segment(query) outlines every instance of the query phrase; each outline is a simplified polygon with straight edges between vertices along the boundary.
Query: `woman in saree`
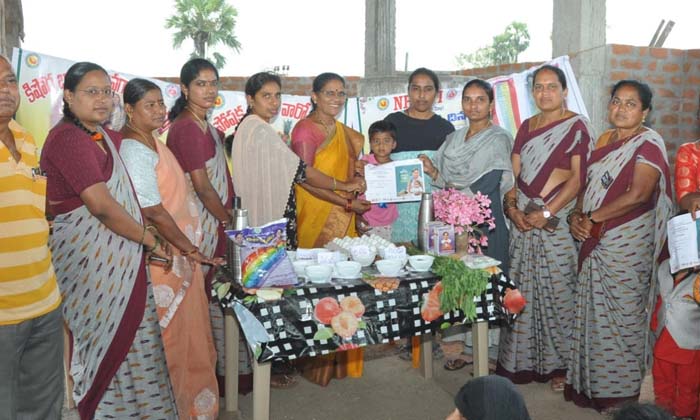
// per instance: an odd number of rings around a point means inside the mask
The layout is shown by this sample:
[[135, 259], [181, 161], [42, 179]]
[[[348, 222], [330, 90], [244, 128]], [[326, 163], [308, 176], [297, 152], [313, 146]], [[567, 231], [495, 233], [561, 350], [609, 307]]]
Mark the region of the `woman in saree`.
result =
[[171, 389], [152, 288], [146, 270], [145, 250], [167, 261], [169, 257], [161, 246], [161, 240], [144, 226], [138, 202], [122, 160], [118, 153], [122, 135], [101, 126], [109, 117], [112, 105], [111, 79], [103, 68], [93, 63], [81, 62], [69, 67], [64, 80], [64, 118], [52, 128], [46, 140], [41, 157], [41, 166], [47, 174], [47, 199], [55, 217], [50, 243], [57, 277], [64, 300], [64, 318], [72, 338], [71, 365], [70, 373], [74, 382], [73, 395], [82, 419], [140, 417], [176, 419], [177, 413]]
[[598, 140], [589, 162], [586, 185], [570, 218], [572, 235], [582, 243], [579, 258], [579, 271], [576, 290], [575, 319], [566, 383], [565, 397], [578, 405], [592, 407], [600, 411], [607, 410], [626, 401], [638, 399], [651, 347], [649, 327], [656, 287], [657, 264], [665, 257], [666, 224], [672, 213], [671, 180], [664, 141], [659, 134], [643, 125], [647, 115], [651, 110], [652, 92], [646, 84], [633, 80], [622, 80], [613, 87], [608, 108], [608, 119], [614, 128], [605, 132]]
[[215, 373], [216, 355], [213, 342], [201, 263], [210, 264], [211, 260], [200, 253], [198, 246], [201, 241], [201, 228], [194, 198], [188, 188], [184, 173], [168, 148], [154, 137], [153, 132], [162, 126], [166, 117], [166, 110], [160, 89], [152, 82], [142, 79], [133, 79], [127, 83], [123, 94], [127, 119], [122, 131], [124, 137], [120, 152], [131, 178], [145, 219], [177, 250], [173, 258], [173, 269], [168, 271], [158, 266], [149, 266], [168, 368], [179, 414], [182, 418], [216, 419], [218, 415], [218, 386]]
[[[313, 107], [309, 116], [297, 123], [292, 132], [292, 148], [308, 168], [313, 168], [339, 181], [352, 183], [355, 176], [355, 163], [362, 149], [364, 142], [363, 136], [335, 119], [345, 105], [346, 95], [344, 78], [334, 73], [322, 73], [314, 79], [311, 99]], [[300, 247], [309, 248], [323, 246], [334, 238], [348, 236], [357, 236], [354, 216], [370, 209], [370, 202], [355, 198], [353, 193], [325, 190], [307, 184], [296, 186], [298, 242]], [[332, 377], [341, 378], [347, 375], [351, 377], [361, 377], [363, 368], [363, 349], [356, 349], [308, 359], [303, 369], [304, 377], [323, 386], [327, 385]]]
[[[221, 257], [225, 255], [226, 247], [226, 237], [223, 230], [231, 223], [233, 196], [233, 189], [224, 149], [223, 134], [207, 122], [207, 113], [214, 105], [218, 96], [219, 76], [215, 66], [208, 61], [200, 58], [195, 58], [184, 64], [180, 73], [181, 95], [171, 109], [168, 116], [171, 123], [167, 134], [167, 146], [176, 158], [185, 174], [189, 188], [194, 194], [196, 206], [202, 229], [202, 237], [199, 248], [202, 254], [209, 257]], [[221, 379], [224, 375], [224, 332], [223, 312], [218, 303], [211, 301], [209, 309], [217, 356], [217, 373]], [[241, 383], [239, 390], [243, 392], [252, 390], [252, 372], [245, 356], [245, 348], [241, 347], [240, 363]], [[205, 286], [208, 294], [214, 270], [204, 265], [202, 269], [205, 276]]]
[[511, 328], [504, 328], [501, 333], [497, 373], [511, 379], [514, 383], [543, 382], [551, 381], [553, 391], [563, 391], [573, 317], [577, 249], [569, 231], [566, 215], [573, 206], [580, 189], [588, 157], [592, 148], [587, 120], [565, 108], [567, 87], [564, 73], [557, 67], [546, 65], [534, 71], [532, 91], [539, 113], [523, 122], [517, 133], [512, 154], [512, 163], [517, 185], [504, 198], [503, 208], [515, 228], [511, 230], [510, 253], [510, 275], [528, 303]]
[[[355, 164], [364, 144], [364, 137], [358, 132], [346, 126], [335, 119], [345, 105], [346, 95], [344, 78], [334, 73], [324, 73], [313, 79], [312, 110], [308, 116], [296, 124], [292, 132], [292, 149], [304, 162], [308, 167], [312, 167], [329, 176], [343, 182], [350, 182], [355, 176]], [[370, 209], [370, 202], [355, 198], [353, 194], [340, 191], [323, 190], [312, 186], [297, 186], [297, 217], [299, 246], [305, 248], [322, 247], [336, 237], [357, 236], [355, 225], [355, 214], [360, 214]]]
[[[480, 192], [491, 200], [491, 209], [495, 222], [495, 229], [484, 228], [482, 233], [487, 239], [487, 246], [482, 247], [484, 254], [501, 261], [499, 268], [507, 274], [509, 270], [509, 257], [508, 253], [509, 233], [502, 207], [503, 196], [514, 187], [514, 178], [510, 159], [513, 141], [512, 136], [505, 130], [498, 126], [492, 124], [491, 117], [494, 104], [494, 96], [492, 87], [488, 82], [478, 79], [473, 79], [466, 84], [462, 93], [462, 110], [469, 121], [468, 125], [448, 135], [434, 156], [435, 162], [423, 154], [419, 155], [424, 165], [424, 171], [432, 180], [432, 186], [439, 188], [455, 188], [470, 196]], [[445, 369], [456, 370], [463, 367], [468, 363], [461, 356], [464, 349], [463, 342], [467, 337], [464, 333], [452, 334], [443, 334], [442, 349], [446, 356]]]
[[354, 178], [348, 183], [329, 176], [307, 164], [288, 147], [269, 123], [278, 115], [281, 104], [281, 80], [276, 74], [265, 72], [255, 74], [248, 79], [245, 86], [246, 99], [248, 104], [247, 112], [236, 129], [231, 154], [232, 159], [234, 187], [241, 199], [242, 207], [248, 210], [250, 225], [259, 226], [284, 217], [287, 218], [287, 240], [289, 249], [296, 249], [297, 240], [296, 191], [295, 186], [301, 184], [328, 191], [364, 192], [364, 179]]

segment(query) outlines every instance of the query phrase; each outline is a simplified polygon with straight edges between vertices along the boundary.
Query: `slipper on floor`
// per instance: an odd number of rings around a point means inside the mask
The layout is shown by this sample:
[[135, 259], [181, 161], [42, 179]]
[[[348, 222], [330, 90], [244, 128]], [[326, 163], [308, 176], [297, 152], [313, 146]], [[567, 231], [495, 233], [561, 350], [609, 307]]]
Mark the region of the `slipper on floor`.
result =
[[463, 368], [468, 365], [472, 364], [472, 362], [468, 362], [462, 359], [457, 359], [453, 360], [447, 360], [444, 365], [444, 369], [450, 371], [455, 371]]
[[271, 375], [270, 382], [270, 387], [277, 389], [283, 389], [290, 388], [296, 386], [298, 382], [296, 378], [293, 376], [281, 374]]
[[563, 392], [565, 387], [566, 382], [566, 378], [552, 378], [550, 382], [550, 386], [552, 391], [557, 392]]

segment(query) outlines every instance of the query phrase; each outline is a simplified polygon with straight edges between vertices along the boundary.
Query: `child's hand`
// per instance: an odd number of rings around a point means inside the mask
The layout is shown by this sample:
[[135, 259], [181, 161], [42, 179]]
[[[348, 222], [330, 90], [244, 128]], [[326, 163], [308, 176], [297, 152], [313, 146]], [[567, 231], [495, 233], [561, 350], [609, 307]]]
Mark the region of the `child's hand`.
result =
[[367, 163], [366, 161], [360, 160], [356, 160], [354, 164], [354, 171], [356, 176], [364, 177], [365, 172], [364, 170]]

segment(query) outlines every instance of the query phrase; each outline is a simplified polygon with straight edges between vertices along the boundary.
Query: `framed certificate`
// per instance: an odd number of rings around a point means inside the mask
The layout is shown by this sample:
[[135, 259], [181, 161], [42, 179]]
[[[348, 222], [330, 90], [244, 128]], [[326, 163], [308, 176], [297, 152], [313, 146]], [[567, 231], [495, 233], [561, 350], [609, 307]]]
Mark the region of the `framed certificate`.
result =
[[365, 178], [367, 185], [367, 189], [365, 193], [366, 199], [373, 203], [400, 202], [420, 201], [422, 193], [425, 192], [425, 180], [422, 162], [418, 159], [409, 159], [407, 160], [394, 161], [379, 165], [375, 165], [369, 164], [365, 166]]

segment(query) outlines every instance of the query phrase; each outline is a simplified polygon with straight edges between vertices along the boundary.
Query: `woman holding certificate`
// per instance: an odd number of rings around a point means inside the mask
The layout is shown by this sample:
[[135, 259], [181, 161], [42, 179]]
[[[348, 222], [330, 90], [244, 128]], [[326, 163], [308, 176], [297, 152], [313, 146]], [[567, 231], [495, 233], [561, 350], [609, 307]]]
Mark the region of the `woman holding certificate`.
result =
[[[342, 182], [352, 181], [355, 176], [355, 163], [362, 149], [364, 138], [360, 133], [335, 120], [345, 105], [346, 95], [344, 78], [334, 73], [324, 73], [314, 78], [311, 96], [312, 110], [309, 116], [297, 123], [292, 132], [292, 149], [307, 165]], [[334, 238], [348, 236], [357, 236], [355, 225], [355, 214], [361, 214], [370, 209], [370, 203], [342, 191], [329, 191], [307, 185], [303, 187], [297, 186], [297, 217], [299, 246], [306, 248], [322, 247]]]

